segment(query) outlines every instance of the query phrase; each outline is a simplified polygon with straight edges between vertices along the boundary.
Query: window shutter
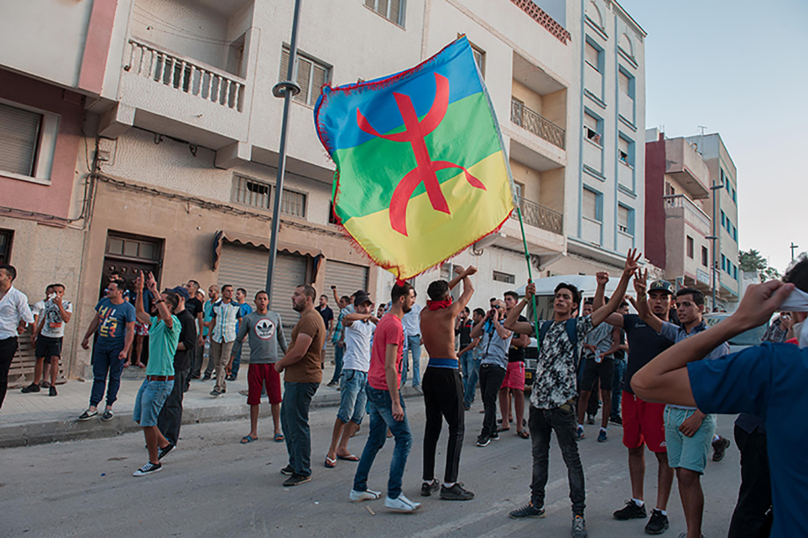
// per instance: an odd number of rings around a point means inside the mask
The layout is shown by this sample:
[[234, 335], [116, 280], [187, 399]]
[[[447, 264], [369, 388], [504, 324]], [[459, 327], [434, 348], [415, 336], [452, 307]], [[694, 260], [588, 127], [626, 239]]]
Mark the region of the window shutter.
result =
[[376, 11], [383, 16], [389, 19], [388, 14], [389, 0], [377, 0], [378, 3]]
[[32, 177], [34, 173], [34, 160], [35, 160], [42, 115], [22, 109], [0, 104], [0, 170]]
[[290, 52], [284, 48], [282, 52], [281, 64], [279, 76], [279, 81], [285, 81], [287, 76], [289, 61]]
[[328, 81], [328, 72], [325, 68], [318, 65], [313, 65], [312, 92], [310, 104], [314, 104], [319, 96], [322, 88]]
[[301, 92], [294, 98], [299, 101], [308, 103], [309, 97], [309, 92], [311, 76], [312, 63], [308, 60], [298, 56], [297, 65], [297, 82], [301, 89]]
[[375, 11], [375, 0], [365, 0], [365, 6], [371, 9], [374, 9]]
[[583, 197], [582, 204], [583, 216], [593, 220], [597, 220], [597, 195], [596, 193], [585, 188], [583, 191]]
[[618, 226], [620, 230], [628, 232], [629, 227], [629, 209], [623, 206], [618, 206]]
[[585, 50], [585, 58], [588, 63], [597, 70], [599, 70], [599, 51], [593, 45], [586, 41]]
[[592, 131], [597, 132], [598, 130], [597, 128], [598, 122], [596, 118], [585, 112], [584, 115], [584, 125]]
[[619, 70], [618, 78], [620, 91], [627, 95], [630, 95], [630, 79], [626, 74]]
[[389, 20], [397, 24], [402, 24], [403, 21], [400, 20], [401, 16], [401, 0], [390, 0], [390, 13]]

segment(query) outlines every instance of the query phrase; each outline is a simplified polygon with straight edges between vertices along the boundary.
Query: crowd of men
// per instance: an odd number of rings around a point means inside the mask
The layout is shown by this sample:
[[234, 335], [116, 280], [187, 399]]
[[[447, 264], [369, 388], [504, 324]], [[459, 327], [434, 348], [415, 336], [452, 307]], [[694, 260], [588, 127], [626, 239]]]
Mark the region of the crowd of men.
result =
[[[544, 517], [551, 437], [555, 434], [567, 470], [572, 508], [571, 536], [585, 538], [585, 469], [577, 449], [602, 404], [598, 443], [609, 440], [609, 423], [621, 425], [628, 459], [631, 499], [612, 515], [616, 520], [647, 519], [646, 534], [663, 534], [670, 526], [666, 507], [676, 477], [686, 528], [679, 538], [700, 538], [705, 499], [700, 483], [710, 457], [720, 462], [731, 442], [716, 435], [716, 413], [739, 413], [733, 436], [741, 452], [741, 488], [729, 536], [804, 536], [808, 522], [802, 512], [807, 489], [801, 485], [804, 457], [785, 452], [790, 445], [805, 447], [803, 430], [793, 426], [806, 396], [801, 384], [808, 374], [800, 347], [808, 345], [808, 260], [802, 258], [781, 281], [750, 287], [736, 313], [709, 331], [704, 320], [704, 294], [693, 288], [674, 289], [666, 280], [651, 281], [638, 267], [639, 253], [631, 250], [611, 298], [605, 296], [609, 273], [598, 272], [595, 296], [586, 300], [574, 285], [562, 283], [555, 288], [550, 319], [530, 321], [522, 314], [535, 298], [535, 283], [527, 283], [523, 298], [513, 291], [489, 301], [489, 309], [471, 308], [475, 267], [455, 267], [455, 278], [431, 282], [425, 309], [417, 306], [415, 289], [404, 281], [393, 286], [389, 303], [376, 306], [365, 290], [343, 297], [331, 286], [339, 309], [336, 315], [311, 285], [298, 285], [290, 301], [300, 316], [287, 342], [280, 314], [268, 310], [269, 294], [260, 290], [254, 297], [255, 310], [246, 304], [246, 290], [209, 286], [207, 299], [196, 281], [160, 292], [153, 275], [138, 273], [129, 290], [118, 276], [111, 277], [81, 344], [86, 350], [93, 341], [93, 384], [88, 408], [78, 418], [83, 421], [98, 416], [100, 402], [106, 397], [102, 420], [112, 420], [122, 368], [143, 365], [141, 354], [132, 351], [138, 336], [148, 336], [146, 375], [135, 402], [134, 418], [144, 430], [149, 461], [133, 475], [145, 476], [161, 470], [161, 461], [179, 442], [183, 395], [192, 379], [215, 380], [212, 398], [226, 393], [226, 381], [237, 379], [243, 341], [250, 343], [247, 402], [250, 407], [250, 430], [240, 443], [257, 440], [260, 399], [266, 393], [272, 410], [275, 442], [286, 442], [289, 463], [281, 470], [286, 488], [312, 480], [309, 408], [322, 380], [326, 345], [334, 345], [336, 370], [327, 386], [338, 387], [341, 397], [324, 466], [332, 469], [341, 461], [358, 463], [349, 497], [352, 502], [379, 500], [383, 494], [368, 487], [370, 469], [388, 437], [395, 440], [384, 505], [393, 512], [415, 512], [420, 505], [403, 495], [402, 480], [413, 441], [402, 392], [412, 356], [412, 384], [423, 396], [425, 411], [421, 496], [468, 502], [475, 497], [459, 480], [466, 419], [479, 385], [484, 414], [475, 446], [483, 448], [513, 428], [518, 437], [531, 440], [533, 466], [528, 503], [508, 514], [515, 519]], [[33, 383], [22, 392], [55, 391], [62, 336], [73, 311], [62, 284], [52, 284], [31, 313], [25, 296], [13, 287], [14, 267], [0, 265], [0, 406], [5, 395], [8, 367], [25, 324], [33, 324], [37, 362]], [[770, 326], [763, 339], [772, 342], [729, 355], [729, 338], [766, 323], [777, 309], [785, 311]], [[649, 517], [643, 490], [646, 445], [658, 461], [657, 496]], [[445, 420], [449, 431], [443, 481], [435, 477], [437, 444]], [[347, 448], [367, 413], [370, 429], [360, 457]], [[526, 351], [530, 346], [538, 349], [531, 387], [526, 391]], [[423, 345], [429, 358], [421, 377], [420, 350]], [[462, 293], [453, 301], [453, 289], [462, 283]], [[635, 296], [627, 294], [632, 277]]]

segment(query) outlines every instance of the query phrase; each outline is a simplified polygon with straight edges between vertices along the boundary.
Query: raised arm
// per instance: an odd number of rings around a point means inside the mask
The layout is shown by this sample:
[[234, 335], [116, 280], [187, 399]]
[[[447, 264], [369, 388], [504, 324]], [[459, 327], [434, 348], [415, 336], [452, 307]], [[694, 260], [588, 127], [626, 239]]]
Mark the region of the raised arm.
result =
[[529, 282], [526, 287], [525, 296], [517, 305], [512, 308], [504, 322], [504, 326], [509, 329], [518, 334], [524, 334], [529, 335], [534, 333], [533, 328], [529, 322], [519, 321], [519, 317], [524, 308], [529, 304], [535, 294], [535, 283]]
[[[638, 269], [637, 263], [641, 255], [636, 249], [632, 249], [627, 254], [625, 265], [621, 278], [615, 291], [612, 295], [609, 302], [603, 307], [593, 312], [592, 317], [593, 326], [597, 326], [613, 313], [617, 310], [625, 295], [627, 290], [628, 283], [632, 276]], [[598, 290], [602, 286], [605, 291], [605, 282], [603, 285], [599, 280], [598, 285]], [[606, 279], [608, 282], [608, 274]]]
[[490, 317], [491, 313], [490, 309], [486, 314], [484, 318], [479, 322], [474, 325], [470, 334], [470, 338], [477, 338], [482, 336], [483, 332], [483, 328], [486, 322]]
[[498, 316], [492, 317], [492, 322], [495, 329], [500, 338], [504, 340], [512, 336], [512, 332], [503, 326], [499, 321]]
[[464, 269], [460, 266], [455, 266], [455, 270], [458, 274], [449, 284], [450, 290], [453, 289], [462, 279], [463, 285], [463, 291], [458, 300], [452, 304], [451, 308], [453, 316], [458, 316], [468, 304], [474, 292], [474, 288], [471, 281], [468, 277], [477, 273], [476, 267], [470, 266]]
[[635, 277], [635, 288], [637, 295], [637, 300], [635, 301], [630, 298], [629, 299], [637, 310], [640, 317], [645, 322], [658, 333], [662, 332], [663, 322], [653, 313], [648, 305], [646, 296], [648, 269], [643, 272], [639, 271]]
[[133, 282], [136, 291], [135, 308], [137, 320], [145, 324], [150, 324], [150, 316], [145, 311], [143, 298], [144, 288], [144, 280], [142, 272], [140, 272]]
[[771, 280], [762, 284], [749, 286], [736, 312], [717, 325], [686, 339], [667, 349], [638, 371], [632, 378], [631, 385], [637, 396], [646, 401], [666, 403], [685, 406], [696, 406], [687, 370], [687, 364], [704, 358], [717, 346], [748, 330], [761, 325], [767, 321], [794, 289], [794, 285], [775, 280]]

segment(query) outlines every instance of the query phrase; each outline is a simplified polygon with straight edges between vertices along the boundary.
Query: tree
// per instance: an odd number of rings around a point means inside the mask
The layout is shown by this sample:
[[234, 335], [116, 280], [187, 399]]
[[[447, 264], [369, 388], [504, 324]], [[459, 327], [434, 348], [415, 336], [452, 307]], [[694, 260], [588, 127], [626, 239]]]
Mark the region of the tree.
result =
[[740, 251], [738, 257], [739, 266], [742, 271], [749, 272], [757, 272], [761, 274], [767, 269], [768, 264], [765, 258], [763, 258], [757, 250], [751, 249], [748, 252]]
[[778, 280], [782, 278], [782, 276], [776, 268], [772, 267], [767, 267], [761, 274], [760, 272], [761, 281], [764, 282], [768, 280]]

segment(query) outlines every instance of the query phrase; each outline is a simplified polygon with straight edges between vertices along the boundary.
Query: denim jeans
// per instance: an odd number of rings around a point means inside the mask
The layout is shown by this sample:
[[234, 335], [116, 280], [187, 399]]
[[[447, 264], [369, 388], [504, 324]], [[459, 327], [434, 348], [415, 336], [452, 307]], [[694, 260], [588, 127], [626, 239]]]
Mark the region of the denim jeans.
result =
[[408, 422], [403, 396], [399, 395], [401, 406], [404, 411], [404, 419], [397, 422], [392, 415], [392, 400], [388, 391], [377, 390], [368, 385], [366, 389], [369, 407], [370, 432], [355, 475], [353, 490], [358, 491], [366, 491], [368, 476], [376, 456], [385, 443], [387, 428], [393, 434], [395, 441], [395, 447], [390, 465], [387, 496], [392, 499], [398, 498], [402, 491], [402, 479], [407, 460], [412, 444], [412, 436]]
[[614, 372], [612, 388], [612, 398], [611, 417], [620, 417], [620, 407], [622, 395], [622, 381], [626, 367], [626, 359], [615, 359], [614, 364]]
[[460, 369], [462, 373], [462, 378], [464, 394], [468, 387], [468, 381], [471, 375], [471, 371], [473, 367], [472, 353], [473, 352], [469, 351], [459, 356], [459, 361]]
[[333, 375], [329, 383], [334, 383], [339, 381], [343, 366], [343, 358], [345, 349], [344, 344], [341, 346], [334, 344], [334, 350], [335, 370]]
[[281, 408], [282, 428], [289, 458], [289, 466], [294, 469], [295, 474], [308, 477], [312, 474], [310, 461], [311, 453], [311, 436], [308, 418], [311, 401], [319, 386], [319, 383], [306, 383], [284, 382], [284, 394]]
[[351, 369], [346, 369], [342, 371], [340, 379], [340, 387], [341, 395], [340, 406], [336, 417], [344, 423], [351, 421], [358, 425], [360, 424], [365, 414], [366, 401], [367, 397], [365, 389], [368, 375], [367, 372]]
[[15, 335], [8, 338], [0, 340], [0, 407], [1, 409], [7, 391], [8, 375], [13, 358], [18, 348], [18, 339]]
[[407, 347], [405, 348], [402, 363], [401, 387], [406, 386], [409, 359], [408, 358], [408, 350], [411, 352], [413, 361], [413, 368], [412, 383], [413, 387], [418, 387], [420, 384], [420, 365], [421, 343], [420, 345], [421, 336], [407, 336]]
[[242, 351], [240, 347], [238, 351], [233, 359], [233, 363], [231, 367], [231, 374], [235, 377], [238, 373], [240, 368], [241, 356]]
[[159, 415], [164, 405], [166, 400], [171, 393], [175, 384], [175, 380], [161, 381], [150, 381], [146, 378], [142, 384], [136, 397], [133, 413], [133, 420], [141, 425], [141, 427], [152, 427], [157, 426]]
[[575, 406], [571, 404], [564, 404], [570, 409], [560, 408], [544, 410], [530, 406], [529, 428], [532, 441], [532, 450], [533, 470], [531, 488], [531, 500], [536, 507], [543, 507], [545, 499], [545, 489], [548, 479], [550, 439], [555, 431], [564, 461], [567, 467], [573, 515], [579, 515], [583, 516], [585, 507], [585, 492], [584, 473], [578, 450], [576, 433], [577, 419], [575, 415]]
[[124, 360], [118, 358], [118, 356], [123, 349], [124, 345], [122, 342], [120, 344], [112, 346], [108, 348], [102, 344], [96, 343], [93, 350], [92, 364], [93, 368], [93, 383], [91, 391], [90, 402], [90, 406], [96, 406], [100, 403], [104, 396], [104, 391], [108, 374], [109, 378], [106, 394], [106, 402], [109, 407], [116, 401], [118, 392], [120, 385], [120, 381]]
[[464, 407], [470, 407], [472, 402], [475, 400], [476, 388], [477, 382], [479, 378], [480, 366], [481, 358], [475, 358], [471, 360], [472, 364], [464, 394]]

